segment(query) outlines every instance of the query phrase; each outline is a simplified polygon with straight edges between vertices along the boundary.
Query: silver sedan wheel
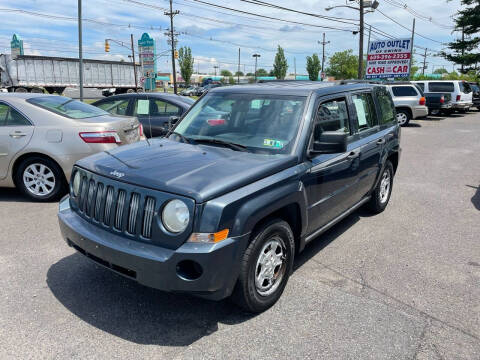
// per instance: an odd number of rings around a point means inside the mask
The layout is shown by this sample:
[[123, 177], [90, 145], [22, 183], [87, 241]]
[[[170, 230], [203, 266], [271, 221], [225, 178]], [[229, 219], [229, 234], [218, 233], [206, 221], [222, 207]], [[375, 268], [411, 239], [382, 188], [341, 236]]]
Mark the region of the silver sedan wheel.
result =
[[398, 121], [399, 125], [404, 125], [407, 121], [408, 119], [406, 114], [404, 113], [397, 113], [396, 117], [397, 119], [397, 123]]
[[389, 196], [391, 184], [391, 179], [390, 170], [386, 169], [383, 174], [381, 179], [380, 186], [380, 193], [379, 191], [380, 202], [383, 204], [387, 201]]
[[37, 196], [48, 196], [54, 190], [56, 181], [55, 176], [51, 169], [45, 165], [40, 163], [33, 163], [27, 167], [24, 171], [23, 176], [23, 181], [26, 188], [29, 192]]
[[282, 240], [276, 236], [275, 236], [266, 242], [261, 251], [257, 260], [255, 272], [255, 283], [256, 289], [261, 296], [267, 296], [275, 292], [281, 283], [286, 270], [286, 251], [282, 245]]

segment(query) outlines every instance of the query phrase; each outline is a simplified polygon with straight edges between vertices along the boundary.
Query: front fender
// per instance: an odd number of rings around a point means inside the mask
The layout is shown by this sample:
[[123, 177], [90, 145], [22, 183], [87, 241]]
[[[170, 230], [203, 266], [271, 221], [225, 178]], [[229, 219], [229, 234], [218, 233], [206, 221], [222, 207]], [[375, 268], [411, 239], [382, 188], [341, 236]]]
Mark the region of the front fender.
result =
[[301, 224], [302, 234], [307, 228], [307, 205], [305, 188], [300, 180], [300, 175], [305, 169], [306, 165], [300, 164], [260, 180], [210, 201], [200, 206], [198, 218], [199, 225], [197, 231], [202, 232], [215, 232], [222, 229], [229, 228], [231, 236], [239, 236], [251, 232], [256, 224], [262, 219], [287, 205], [294, 204], [298, 205]]

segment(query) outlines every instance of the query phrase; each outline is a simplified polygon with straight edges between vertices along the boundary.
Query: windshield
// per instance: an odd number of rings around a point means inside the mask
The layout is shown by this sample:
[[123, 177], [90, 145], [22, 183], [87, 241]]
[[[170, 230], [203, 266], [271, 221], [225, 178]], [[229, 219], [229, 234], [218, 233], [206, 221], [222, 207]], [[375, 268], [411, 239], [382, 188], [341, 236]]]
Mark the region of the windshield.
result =
[[201, 99], [182, 120], [174, 130], [188, 139], [199, 140], [212, 139], [238, 144], [246, 147], [249, 151], [265, 153], [287, 153], [291, 151], [305, 105], [306, 97], [250, 94], [210, 93]]
[[64, 116], [75, 119], [81, 119], [95, 117], [104, 115], [108, 115], [108, 112], [94, 106], [66, 97], [53, 95], [51, 96], [45, 96], [35, 97], [27, 100], [28, 102], [41, 107], [45, 109]]

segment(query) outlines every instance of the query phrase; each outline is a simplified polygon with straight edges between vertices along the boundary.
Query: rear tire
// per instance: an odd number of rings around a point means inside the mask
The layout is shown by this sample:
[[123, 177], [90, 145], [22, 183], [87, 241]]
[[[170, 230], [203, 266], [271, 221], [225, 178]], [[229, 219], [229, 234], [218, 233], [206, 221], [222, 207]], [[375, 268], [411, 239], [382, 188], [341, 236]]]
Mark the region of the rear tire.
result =
[[62, 169], [53, 161], [47, 158], [33, 156], [23, 160], [18, 167], [14, 176], [15, 183], [18, 189], [28, 197], [36, 201], [53, 201], [58, 199], [67, 192], [68, 187]]
[[397, 112], [397, 121], [400, 126], [407, 126], [409, 123], [412, 117], [409, 111], [407, 110], [401, 109], [399, 109], [395, 112]]
[[248, 312], [259, 313], [264, 311], [274, 305], [281, 296], [288, 281], [289, 276], [292, 270], [295, 250], [294, 236], [288, 223], [279, 219], [273, 219], [264, 225], [252, 235], [252, 240], [245, 252], [242, 260], [239, 278], [231, 298], [233, 302]]
[[392, 191], [394, 174], [393, 167], [392, 163], [388, 160], [387, 160], [379, 180], [372, 194], [372, 198], [368, 204], [369, 209], [375, 214], [378, 214], [384, 211], [388, 204]]

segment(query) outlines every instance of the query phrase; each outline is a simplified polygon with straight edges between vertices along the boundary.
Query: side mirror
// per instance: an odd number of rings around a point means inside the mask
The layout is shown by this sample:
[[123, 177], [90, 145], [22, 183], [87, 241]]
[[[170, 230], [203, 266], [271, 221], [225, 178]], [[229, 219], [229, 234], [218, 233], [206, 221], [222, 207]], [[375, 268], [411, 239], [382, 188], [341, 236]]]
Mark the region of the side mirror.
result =
[[331, 131], [325, 131], [320, 133], [318, 137], [314, 139], [313, 145], [309, 152], [311, 154], [322, 154], [343, 153], [347, 151], [347, 139], [349, 134], [343, 132]]
[[178, 116], [170, 116], [168, 124], [168, 130], [172, 130], [174, 124], [176, 124], [176, 122], [181, 118]]

